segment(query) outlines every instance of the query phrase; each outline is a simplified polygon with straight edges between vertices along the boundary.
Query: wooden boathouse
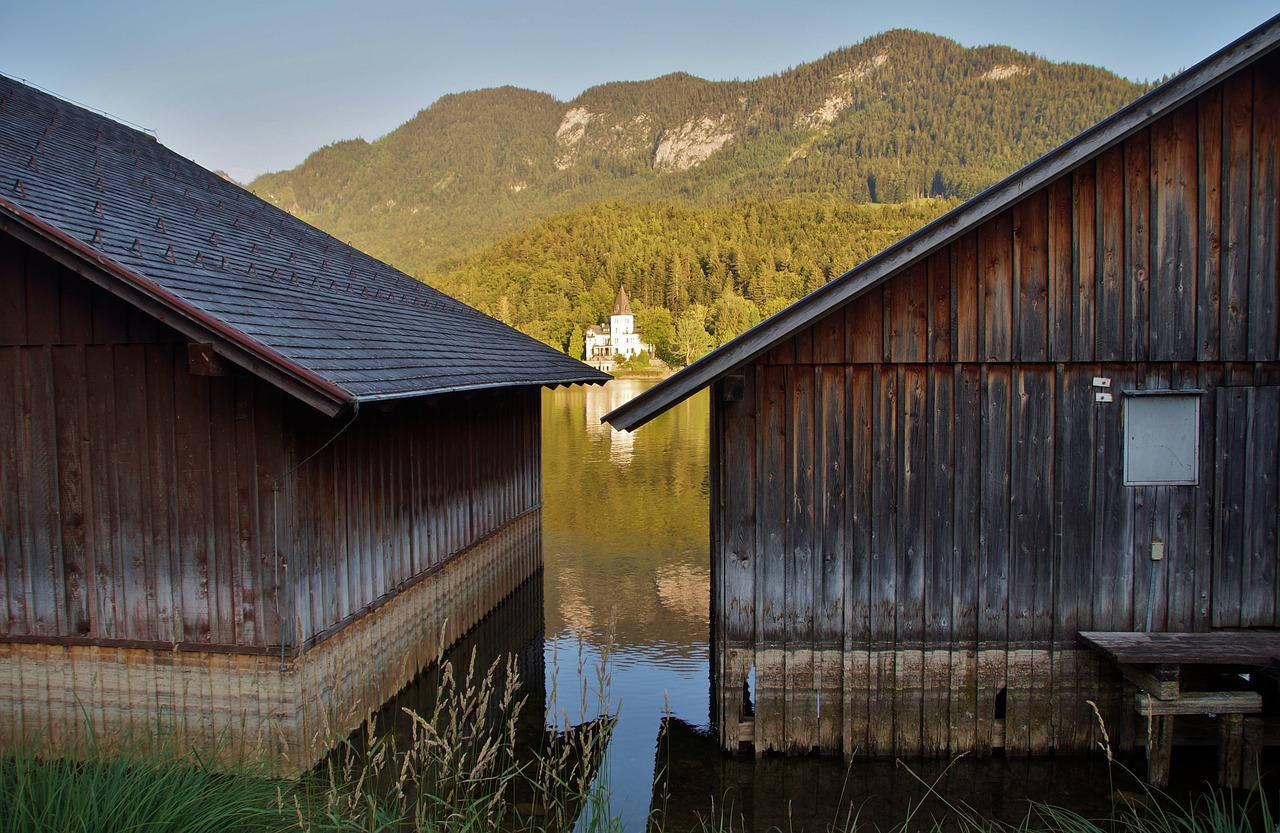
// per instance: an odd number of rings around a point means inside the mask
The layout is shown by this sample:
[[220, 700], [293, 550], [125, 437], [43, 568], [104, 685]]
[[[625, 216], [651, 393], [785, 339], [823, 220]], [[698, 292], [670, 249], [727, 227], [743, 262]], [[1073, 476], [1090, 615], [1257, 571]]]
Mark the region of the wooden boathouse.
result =
[[307, 767], [436, 658], [439, 647], [460, 637], [541, 566], [540, 388], [609, 378], [353, 249], [162, 146], [151, 137], [7, 78], [0, 82], [0, 745], [46, 738], [56, 744], [94, 732], [98, 738], [169, 736], [184, 746], [275, 757], [285, 773]]
[[1280, 18], [1276, 18], [931, 224], [853, 269], [605, 417], [617, 429], [632, 430], [703, 387], [712, 387], [711, 527], [714, 706], [721, 742], [730, 750], [749, 740], [757, 751], [886, 756], [1084, 751], [1101, 739], [1089, 700], [1096, 702], [1116, 744], [1146, 743], [1117, 665], [1079, 641], [1080, 632], [1203, 632], [1225, 628], [1275, 628], [1280, 590], [1280, 207]]

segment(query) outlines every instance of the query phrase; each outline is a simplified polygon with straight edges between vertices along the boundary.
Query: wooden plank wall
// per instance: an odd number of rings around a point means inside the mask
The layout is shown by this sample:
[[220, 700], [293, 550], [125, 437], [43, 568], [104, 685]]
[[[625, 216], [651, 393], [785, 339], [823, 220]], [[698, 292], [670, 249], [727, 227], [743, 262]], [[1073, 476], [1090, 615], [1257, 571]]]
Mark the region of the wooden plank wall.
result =
[[765, 364], [816, 363], [1053, 362], [1273, 362], [1280, 359], [1280, 316], [1276, 315], [1280, 164], [1276, 135], [1280, 130], [1280, 62], [1271, 57], [1057, 179], [923, 261], [915, 264], [773, 351]]
[[[291, 531], [285, 555], [297, 593], [297, 607], [288, 618], [300, 625], [300, 641], [306, 645], [359, 616], [482, 538], [541, 505], [539, 389], [533, 387], [444, 397], [425, 403], [399, 403], [388, 411], [370, 408], [357, 419], [360, 430], [349, 431], [282, 483], [282, 500], [288, 503]], [[329, 421], [296, 420], [296, 459], [302, 460], [334, 434]]]
[[0, 639], [192, 649], [279, 652], [279, 645], [311, 644], [355, 620], [486, 536], [541, 505], [538, 390], [529, 387], [366, 408], [352, 426], [313, 460], [281, 479], [343, 427], [345, 417], [329, 420], [248, 375], [196, 376], [188, 371], [187, 345], [178, 335], [7, 236], [0, 235], [0, 607]]
[[279, 618], [272, 615], [275, 588], [264, 568], [263, 529], [270, 529], [270, 506], [259, 489], [262, 473], [284, 466], [281, 443], [256, 440], [258, 431], [280, 437], [281, 396], [245, 377], [192, 377], [187, 371], [187, 346], [177, 334], [7, 236], [0, 236], [0, 281], [5, 301], [0, 319], [0, 444], [7, 454], [0, 469], [4, 524], [1, 591], [6, 615], [0, 621], [0, 637], [19, 640], [72, 640], [88, 644], [195, 644], [257, 648], [279, 642]]
[[[742, 402], [712, 400], [717, 434], [714, 600], [721, 737], [729, 749], [751, 736], [758, 752], [820, 750], [891, 755], [1089, 748], [1094, 723], [1087, 696], [1120, 724], [1118, 682], [1074, 644], [1077, 630], [1144, 628], [1199, 630], [1222, 624], [1274, 624], [1278, 599], [1276, 385], [1280, 383], [1278, 156], [1280, 65], [1273, 57], [1208, 92], [888, 280], [747, 367]], [[1126, 488], [1120, 467], [1122, 389], [1203, 389], [1200, 486]], [[743, 721], [742, 686], [754, 668], [754, 724]], [[1114, 402], [1095, 403], [1094, 376], [1110, 378]], [[1149, 559], [1153, 539], [1165, 542], [1165, 560]]]
[[[281, 775], [296, 775], [310, 768], [331, 746], [346, 737], [439, 656], [442, 644], [452, 644], [476, 626], [500, 601], [525, 586], [542, 563], [540, 510], [534, 510], [503, 526], [316, 648], [284, 661], [270, 654], [159, 650], [82, 644], [21, 643], [0, 640], [0, 746], [44, 741], [57, 748], [83, 741], [90, 727], [98, 744], [144, 743], [156, 737], [228, 763], [270, 757]], [[540, 577], [533, 591], [534, 606], [506, 612], [506, 651], [518, 650], [542, 630]]]

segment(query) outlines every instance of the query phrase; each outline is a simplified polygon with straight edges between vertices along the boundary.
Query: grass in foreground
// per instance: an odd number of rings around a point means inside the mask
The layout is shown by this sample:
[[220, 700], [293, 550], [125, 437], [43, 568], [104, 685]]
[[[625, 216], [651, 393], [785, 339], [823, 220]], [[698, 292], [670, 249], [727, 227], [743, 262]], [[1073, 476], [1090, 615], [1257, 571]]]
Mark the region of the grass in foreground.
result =
[[[962, 805], [949, 805], [950, 812], [944, 817], [917, 818], [912, 811], [902, 821], [887, 827], [861, 821], [856, 805], [850, 805], [846, 814], [820, 828], [824, 833], [1278, 833], [1280, 822], [1272, 805], [1259, 790], [1251, 791], [1242, 798], [1219, 790], [1211, 790], [1187, 806], [1174, 805], [1164, 796], [1151, 795], [1151, 806], [1139, 807], [1120, 805], [1107, 817], [1099, 819], [1089, 818], [1071, 810], [1040, 801], [1029, 801], [1026, 814], [1015, 824], [985, 818]], [[735, 815], [730, 806], [695, 824], [690, 833], [753, 833], [743, 817]], [[798, 833], [799, 828], [773, 826], [761, 833]], [[675, 833], [656, 819], [650, 829], [664, 833]]]
[[[522, 755], [517, 730], [523, 700], [518, 697], [519, 681], [510, 660], [495, 662], [487, 671], [477, 672], [474, 653], [469, 666], [460, 677], [448, 661], [439, 669], [434, 710], [426, 717], [405, 709], [411, 728], [403, 746], [394, 734], [378, 734], [369, 726], [361, 743], [349, 742], [290, 797], [298, 829], [332, 831], [488, 831], [492, 830], [567, 831], [573, 829], [579, 817], [607, 804], [607, 796], [595, 777], [616, 721], [613, 714], [572, 725], [565, 721], [550, 722], [531, 754]], [[590, 823], [586, 830], [610, 829]]]
[[459, 675], [449, 661], [439, 666], [434, 710], [425, 716], [407, 710], [408, 736], [377, 732], [370, 724], [361, 737], [345, 742], [319, 769], [295, 781], [272, 779], [265, 765], [226, 772], [170, 743], [99, 744], [93, 737], [52, 757], [34, 746], [0, 753], [0, 833], [151, 833], [262, 833], [295, 829], [331, 833], [391, 831], [524, 831], [615, 830], [618, 824], [608, 809], [608, 795], [596, 777], [617, 716], [604, 709], [599, 717], [573, 724], [562, 716], [550, 720], [531, 756], [518, 755], [517, 722], [523, 703], [513, 661], [497, 661], [486, 671], [477, 671], [474, 653], [469, 666]]
[[[608, 670], [597, 670], [598, 708], [588, 710], [584, 683], [582, 719], [574, 725], [563, 715], [547, 715], [540, 742], [531, 756], [518, 754], [517, 719], [523, 705], [512, 661], [497, 661], [486, 671], [477, 671], [474, 656], [461, 676], [446, 662], [438, 670], [437, 695], [431, 715], [410, 713], [407, 735], [380, 734], [370, 725], [361, 739], [350, 741], [316, 771], [298, 781], [280, 781], [249, 765], [228, 773], [171, 745], [127, 744], [108, 753], [91, 737], [67, 756], [47, 760], [30, 747], [0, 754], [0, 833], [38, 833], [171, 831], [175, 833], [265, 833], [269, 831], [429, 831], [443, 833], [500, 830], [611, 833], [622, 826], [610, 808], [608, 786], [597, 777], [617, 717], [607, 706]], [[922, 793], [901, 821], [885, 829], [859, 820], [855, 801], [846, 815], [825, 825], [825, 833], [942, 833], [1278, 833], [1280, 818], [1262, 790], [1242, 795], [1211, 790], [1186, 807], [1153, 790], [1136, 803], [1118, 803], [1106, 818], [1091, 819], [1047, 802], [1029, 801], [1026, 814], [1014, 825], [985, 818], [962, 804], [945, 801], [946, 818], [925, 818], [918, 814], [927, 798], [943, 798], [945, 772], [932, 782], [920, 781]], [[729, 809], [694, 826], [693, 833], [746, 833], [746, 824]], [[672, 833], [659, 813], [650, 819], [650, 831]]]
[[216, 772], [199, 759], [185, 760], [172, 748], [146, 749], [140, 744], [129, 744], [109, 755], [92, 737], [66, 757], [46, 760], [27, 747], [0, 756], [0, 831], [7, 833], [62, 833], [68, 831], [183, 831], [187, 833], [251, 833], [281, 829], [287, 825], [279, 804], [277, 784], [250, 768], [235, 772]]
[[1155, 796], [1149, 807], [1127, 808], [1100, 822], [1086, 819], [1068, 810], [1037, 802], [1033, 803], [1027, 817], [1016, 831], [1053, 831], [1057, 833], [1275, 833], [1278, 820], [1270, 803], [1260, 790], [1250, 791], [1244, 799], [1238, 799], [1220, 790], [1211, 790], [1187, 807], [1173, 806], [1161, 797]]

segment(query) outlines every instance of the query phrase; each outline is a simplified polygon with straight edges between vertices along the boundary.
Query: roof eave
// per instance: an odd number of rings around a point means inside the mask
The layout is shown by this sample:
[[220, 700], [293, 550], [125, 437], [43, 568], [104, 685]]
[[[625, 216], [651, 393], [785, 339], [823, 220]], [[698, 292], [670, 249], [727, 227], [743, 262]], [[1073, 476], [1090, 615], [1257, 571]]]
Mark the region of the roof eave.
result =
[[45, 222], [4, 200], [0, 200], [0, 228], [74, 272], [197, 342], [211, 342], [218, 353], [249, 372], [329, 416], [335, 416], [357, 402], [354, 395], [198, 308], [144, 276], [95, 250], [58, 228]]
[[1200, 94], [1205, 89], [1274, 50], [1280, 42], [1280, 14], [1168, 82], [1160, 86], [912, 234], [836, 278], [715, 351], [602, 417], [613, 428], [631, 432], [735, 369], [769, 351], [773, 347], [873, 287], [979, 225], [1072, 168], [1096, 156]]
[[613, 378], [606, 375], [602, 378], [594, 376], [553, 379], [536, 379], [517, 381], [500, 381], [479, 384], [444, 386], [429, 389], [411, 390], [364, 395], [357, 397], [361, 403], [388, 402], [425, 397], [521, 387], [555, 388], [580, 384], [603, 385]]

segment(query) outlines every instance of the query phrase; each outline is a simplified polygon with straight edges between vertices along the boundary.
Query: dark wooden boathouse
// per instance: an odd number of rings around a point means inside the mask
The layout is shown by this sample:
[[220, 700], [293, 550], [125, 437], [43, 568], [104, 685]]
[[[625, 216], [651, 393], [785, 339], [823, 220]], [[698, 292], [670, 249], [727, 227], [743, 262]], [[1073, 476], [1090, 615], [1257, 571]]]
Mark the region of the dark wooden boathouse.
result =
[[270, 754], [287, 773], [308, 766], [541, 567], [540, 388], [608, 378], [320, 232], [132, 129], [4, 77], [0, 80], [0, 743], [75, 740], [91, 729], [98, 738], [167, 736], [232, 756]]
[[1108, 722], [1113, 743], [1144, 743], [1116, 667], [1077, 640], [1080, 631], [1177, 631], [1277, 627], [1280, 526], [1280, 207], [1280, 18], [1276, 18], [933, 223], [838, 278], [605, 417], [614, 427], [630, 431], [703, 387], [712, 387], [711, 528], [715, 708], [721, 741], [729, 750], [752, 740], [757, 753], [822, 751], [875, 756], [1087, 750], [1100, 739], [1090, 699]]

